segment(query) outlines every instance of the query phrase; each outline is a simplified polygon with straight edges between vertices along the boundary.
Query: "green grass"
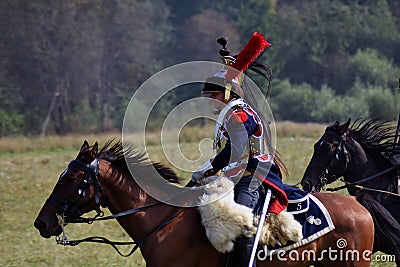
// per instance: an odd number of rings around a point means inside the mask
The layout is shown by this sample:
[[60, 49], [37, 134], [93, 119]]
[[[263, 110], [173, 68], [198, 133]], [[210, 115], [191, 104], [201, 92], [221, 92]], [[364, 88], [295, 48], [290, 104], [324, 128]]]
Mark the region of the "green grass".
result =
[[[60, 174], [66, 167], [69, 161], [74, 159], [84, 139], [88, 139], [91, 145], [96, 140], [100, 140], [102, 144], [115, 134], [110, 135], [84, 137], [76, 136], [41, 138], [16, 138], [0, 139], [0, 202], [0, 266], [146, 266], [139, 251], [129, 258], [124, 258], [118, 255], [110, 246], [99, 244], [82, 244], [76, 247], [65, 247], [57, 245], [54, 239], [42, 239], [32, 224], [43, 204], [49, 195]], [[290, 172], [290, 176], [285, 178], [285, 183], [294, 184], [299, 182], [312, 153], [312, 146], [322, 132], [323, 128], [319, 126], [306, 134], [304, 129], [298, 132], [295, 128], [278, 138], [278, 148]], [[131, 240], [115, 221], [97, 222], [90, 225], [67, 225], [67, 234], [70, 239], [77, 239], [92, 236], [103, 236], [112, 240], [125, 241]], [[184, 153], [197, 153], [197, 143], [184, 143]], [[372, 266], [394, 266], [393, 262], [380, 264], [373, 263]], [[156, 160], [165, 161], [161, 155], [155, 154]], [[129, 252], [131, 247], [122, 247], [124, 253]], [[159, 147], [153, 146], [150, 150], [158, 151]], [[185, 140], [191, 141], [188, 134]], [[205, 131], [199, 131], [199, 137]], [[11, 150], [13, 146], [18, 148]]]
[[[96, 141], [104, 144], [104, 142], [112, 138], [121, 139], [121, 133], [107, 133], [109, 134], [87, 135], [84, 136], [75, 134], [74, 135], [58, 136], [34, 137], [27, 137], [23, 136], [19, 137], [6, 137], [0, 138], [0, 156], [6, 154], [11, 154], [25, 152], [35, 152], [42, 153], [52, 151], [61, 151], [75, 149], [79, 149], [84, 140], [88, 140], [91, 145]], [[303, 124], [285, 121], [276, 123], [276, 132], [279, 137], [294, 137], [298, 136], [305, 137], [317, 137], [323, 132], [325, 125], [311, 123]], [[211, 138], [214, 133], [214, 126], [210, 124], [207, 124], [203, 127], [184, 127], [179, 134], [179, 141], [182, 143], [196, 142], [205, 138]], [[160, 144], [160, 133], [146, 132], [146, 144], [152, 146], [156, 146]], [[125, 137], [127, 140], [132, 140], [134, 144], [136, 140], [141, 140], [142, 136], [141, 134], [133, 134]], [[166, 131], [166, 136], [170, 138], [171, 136], [175, 135], [175, 132], [170, 132]]]
[[[54, 239], [43, 239], [34, 227], [33, 222], [45, 200], [49, 195], [60, 173], [65, 169], [68, 162], [76, 156], [77, 151], [57, 152], [39, 154], [29, 153], [22, 153], [17, 155], [1, 156], [0, 167], [0, 188], [1, 192], [0, 199], [1, 203], [0, 214], [1, 227], [0, 232], [0, 266], [145, 266], [139, 252], [129, 258], [124, 258], [117, 255], [111, 247], [99, 244], [83, 244], [76, 247], [63, 247], [56, 244]], [[120, 226], [114, 221], [98, 222], [91, 225], [75, 225], [67, 226], [67, 234], [70, 239], [76, 239], [94, 235], [100, 235], [115, 239], [129, 241], [128, 237]], [[129, 248], [123, 248], [123, 252], [128, 252]]]

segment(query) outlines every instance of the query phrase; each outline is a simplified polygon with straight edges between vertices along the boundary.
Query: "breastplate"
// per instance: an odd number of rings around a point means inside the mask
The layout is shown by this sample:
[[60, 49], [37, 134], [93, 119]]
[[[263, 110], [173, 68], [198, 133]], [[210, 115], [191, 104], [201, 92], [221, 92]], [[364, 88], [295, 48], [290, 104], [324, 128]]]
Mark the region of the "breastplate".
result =
[[[224, 147], [227, 141], [228, 137], [226, 129], [226, 124], [232, 114], [233, 111], [239, 108], [244, 109], [249, 116], [253, 116], [254, 120], [258, 123], [261, 128], [260, 133], [256, 136], [254, 135], [250, 136], [249, 140], [250, 156], [256, 156], [266, 154], [265, 135], [262, 123], [260, 118], [256, 112], [247, 104], [242, 99], [238, 99], [230, 102], [222, 109], [218, 117], [214, 133], [214, 142], [213, 147], [215, 155], [219, 153]], [[244, 153], [248, 153], [246, 148]]]

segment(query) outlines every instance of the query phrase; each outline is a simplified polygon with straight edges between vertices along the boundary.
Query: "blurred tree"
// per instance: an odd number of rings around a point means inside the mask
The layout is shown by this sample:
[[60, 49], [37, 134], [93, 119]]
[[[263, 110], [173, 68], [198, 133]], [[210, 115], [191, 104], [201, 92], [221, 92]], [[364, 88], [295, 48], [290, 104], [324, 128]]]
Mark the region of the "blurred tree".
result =
[[[274, 30], [272, 23], [276, 0], [253, 0], [247, 1], [233, 0], [209, 1], [211, 0], [201, 1], [196, 0], [185, 3], [181, 1], [171, 0], [165, 0], [171, 7], [172, 11], [177, 13], [172, 15], [175, 28], [174, 50], [180, 50], [180, 61], [187, 61], [192, 60], [193, 55], [190, 50], [186, 51], [188, 45], [185, 45], [188, 35], [193, 39], [202, 40], [200, 50], [209, 50], [208, 55], [212, 55], [214, 52], [213, 48], [216, 47], [215, 41], [222, 33], [231, 40], [230, 44], [232, 48], [242, 48], [250, 37], [254, 31], [259, 31], [266, 36], [270, 36]], [[192, 47], [199, 47], [197, 43]], [[237, 53], [237, 49], [231, 49]], [[199, 32], [200, 36], [196, 36]], [[190, 35], [190, 28], [192, 32]]]
[[327, 84], [337, 92], [343, 93], [350, 89], [354, 81], [354, 76], [351, 71], [350, 57], [361, 47], [379, 47], [382, 54], [392, 57], [400, 35], [395, 26], [395, 21], [390, 12], [387, 2], [384, 0], [364, 2], [355, 1], [351, 2], [344, 0], [340, 1], [323, 0], [319, 1], [292, 1], [278, 2], [276, 25], [279, 29], [278, 54], [275, 60], [284, 63], [282, 70], [279, 74], [280, 77], [289, 77], [292, 82], [297, 83], [305, 82], [309, 83], [315, 88], [321, 88], [322, 84]]
[[5, 84], [3, 75], [0, 74], [0, 136], [11, 135], [20, 133], [24, 128], [24, 113], [22, 108], [22, 100], [21, 95], [18, 88], [7, 88]]
[[[183, 38], [182, 38], [178, 47], [174, 47], [174, 51], [170, 51], [175, 54], [175, 59], [181, 59], [178, 61], [210, 61], [222, 63], [220, 59], [219, 52], [221, 46], [217, 43], [217, 39], [222, 36], [228, 37], [229, 41], [227, 47], [231, 50], [232, 56], [240, 52], [240, 35], [238, 27], [224, 14], [211, 9], [207, 9], [202, 13], [190, 17], [178, 28]], [[169, 98], [176, 104], [191, 98], [200, 96], [202, 85], [198, 84], [190, 84], [176, 90], [176, 96], [173, 98]]]
[[358, 50], [356, 54], [352, 57], [350, 59], [353, 65], [353, 71], [352, 72], [354, 76], [358, 78], [366, 85], [370, 85], [379, 86], [387, 88], [395, 88], [398, 84], [398, 80], [393, 78], [400, 75], [400, 68], [393, 63], [393, 61], [383, 56], [375, 50], [370, 48], [363, 50]]
[[[258, 60], [264, 63], [272, 62], [275, 54], [277, 53], [279, 45], [277, 44], [278, 28], [274, 22], [276, 18], [277, 0], [250, 0], [246, 1], [236, 0], [220, 0], [212, 3], [215, 5], [215, 9], [224, 14], [238, 27], [240, 40], [239, 45], [241, 49], [247, 42], [253, 33], [253, 32], [258, 31], [268, 38], [268, 40], [273, 46], [260, 56]], [[274, 66], [273, 71], [277, 70], [280, 66]]]
[[[332, 114], [338, 116], [384, 114], [398, 106], [398, 101], [386, 106], [373, 104], [371, 100], [378, 97], [381, 104], [391, 98], [398, 99], [397, 95], [386, 91], [395, 86], [400, 74], [400, 5], [398, 0], [355, 1], [341, 0], [280, 1], [272, 0], [226, 1], [197, 0], [189, 1], [167, 0], [73, 0], [61, 2], [32, 0], [6, 0], [0, 2], [0, 101], [1, 135], [19, 133], [65, 133], [73, 131], [88, 132], [113, 130], [121, 127], [126, 105], [135, 89], [147, 78], [165, 66], [184, 61], [197, 60], [210, 60], [219, 62], [217, 38], [223, 34], [231, 39], [229, 46], [233, 54], [237, 54], [255, 30], [267, 35], [272, 45], [262, 57], [262, 62], [271, 64], [276, 82], [272, 91], [272, 103], [280, 110], [281, 118], [312, 121], [330, 119]], [[165, 115], [172, 105], [197, 95], [202, 85], [198, 84], [189, 89], [183, 88], [168, 95], [158, 107], [154, 117]], [[278, 80], [287, 80], [286, 85]]]
[[[21, 88], [24, 107], [28, 110], [25, 123], [30, 131], [38, 133], [46, 121], [45, 117], [50, 114], [49, 130], [61, 134], [72, 131], [86, 131], [79, 126], [94, 130], [93, 125], [100, 130], [109, 130], [115, 128], [111, 118], [122, 119], [123, 111], [118, 105], [127, 104], [121, 98], [129, 98], [132, 91], [153, 72], [161, 68], [162, 61], [159, 57], [159, 50], [168, 40], [169, 33], [168, 10], [161, 0], [135, 2], [126, 0], [122, 1], [110, 0], [97, 1], [91, 0], [74, 0], [62, 2], [25, 1], [18, 0], [14, 1], [2, 1], [0, 15], [5, 23], [0, 26], [4, 33], [0, 40], [4, 59], [1, 63], [7, 70], [7, 80]], [[86, 116], [92, 125], [81, 124]], [[115, 111], [113, 107], [120, 112], [120, 116], [110, 116]], [[97, 114], [97, 119], [93, 121], [92, 113]], [[88, 108], [90, 112], [80, 112]], [[51, 103], [55, 102], [53, 109]]]
[[171, 20], [174, 26], [182, 25], [188, 18], [200, 13], [201, 13], [215, 1], [209, 0], [193, 0], [189, 1], [173, 0], [165, 0], [165, 2], [169, 7], [171, 11]]
[[[195, 60], [210, 60], [216, 62], [220, 62], [218, 52], [220, 47], [216, 42], [217, 38], [221, 36], [229, 37], [228, 47], [231, 51], [232, 55], [237, 55], [249, 39], [254, 31], [258, 31], [267, 36], [273, 32], [270, 21], [273, 17], [273, 10], [275, 7], [275, 1], [271, 0], [263, 1], [253, 0], [244, 2], [236, 0], [232, 1], [221, 0], [223, 1], [211, 2], [208, 8], [188, 18], [182, 25], [177, 28], [181, 35], [181, 39], [178, 53], [182, 56], [182, 61]], [[198, 95], [198, 92], [193, 92], [187, 91], [184, 95], [177, 98], [177, 101]], [[270, 57], [273, 52], [269, 50], [264, 57]], [[265, 59], [260, 59], [265, 62]]]
[[[358, 16], [359, 26], [357, 30], [357, 38], [354, 39], [350, 50], [353, 53], [360, 49], [373, 48], [377, 50], [382, 54], [389, 58], [393, 58], [398, 50], [398, 46], [400, 45], [400, 29], [398, 24], [396, 27], [396, 18], [391, 11], [387, 0], [376, 0], [374, 1], [368, 1], [364, 3], [361, 3], [356, 6], [357, 10], [354, 15]], [[400, 23], [397, 17], [397, 24]]]
[[283, 81], [277, 81], [274, 87], [275, 91], [271, 92], [272, 96], [272, 110], [277, 119], [281, 120], [304, 121], [312, 121], [312, 112], [316, 109], [315, 102], [315, 98], [312, 87], [309, 84], [293, 85], [287, 80]]
[[200, 14], [188, 18], [186, 22], [182, 25], [181, 30], [183, 35], [182, 46], [183, 54], [190, 55], [190, 60], [208, 60], [216, 62], [221, 62], [218, 52], [221, 47], [216, 41], [219, 37], [223, 36], [228, 37], [228, 49], [230, 49], [233, 55], [240, 52], [240, 34], [239, 29], [229, 17], [224, 14], [211, 9], [208, 9]]
[[330, 88], [324, 85], [320, 90], [314, 93], [315, 100], [315, 104], [314, 108], [311, 113], [312, 120], [316, 122], [323, 122], [328, 123], [336, 120], [343, 121], [349, 118], [359, 118], [361, 117], [366, 118], [369, 114], [369, 110], [366, 101], [359, 101], [356, 96], [350, 96], [336, 95], [334, 91]]
[[394, 120], [398, 117], [399, 111], [398, 107], [400, 106], [400, 94], [394, 90], [396, 89], [381, 86], [377, 85], [366, 84], [365, 81], [361, 80], [357, 78], [353, 86], [346, 96], [353, 99], [353, 105], [357, 105], [359, 103], [363, 103], [367, 111], [366, 117], [377, 118], [382, 118], [390, 120]]
[[313, 87], [320, 88], [324, 83], [331, 87], [346, 61], [346, 50], [349, 44], [349, 40], [354, 38], [357, 33], [357, 22], [354, 18], [353, 10], [351, 6], [344, 4], [340, 1], [322, 0], [320, 1], [296, 2], [294, 6], [282, 4], [278, 10], [277, 19], [276, 23], [281, 26], [279, 45], [280, 45], [277, 59], [286, 63], [280, 74], [284, 77], [289, 76], [293, 82], [297, 83], [302, 82], [310, 83]]

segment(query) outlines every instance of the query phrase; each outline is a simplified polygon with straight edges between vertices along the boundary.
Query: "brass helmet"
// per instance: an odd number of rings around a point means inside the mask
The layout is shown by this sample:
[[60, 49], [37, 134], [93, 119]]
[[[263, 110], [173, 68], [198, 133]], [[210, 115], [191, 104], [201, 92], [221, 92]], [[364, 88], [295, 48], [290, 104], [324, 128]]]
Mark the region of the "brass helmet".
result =
[[242, 88], [242, 84], [244, 79], [244, 72], [250, 65], [260, 54], [265, 48], [270, 46], [267, 40], [259, 33], [255, 32], [247, 44], [237, 56], [230, 56], [230, 52], [226, 47], [228, 40], [224, 37], [219, 38], [217, 41], [222, 47], [219, 52], [223, 63], [225, 64], [225, 67], [212, 76], [207, 79], [201, 93], [206, 94], [214, 92], [224, 92], [224, 103], [226, 104], [229, 100], [232, 92], [243, 99], [244, 93]]

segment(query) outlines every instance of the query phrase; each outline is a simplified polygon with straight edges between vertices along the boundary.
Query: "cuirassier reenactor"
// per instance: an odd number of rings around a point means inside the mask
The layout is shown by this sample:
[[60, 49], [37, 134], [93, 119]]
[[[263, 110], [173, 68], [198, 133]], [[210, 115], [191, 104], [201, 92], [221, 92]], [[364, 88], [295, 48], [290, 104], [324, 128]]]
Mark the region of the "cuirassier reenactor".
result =
[[[214, 147], [217, 155], [198, 169], [192, 176], [192, 182], [197, 183], [205, 177], [213, 175], [226, 168], [245, 159], [247, 163], [244, 173], [237, 182], [234, 188], [235, 201], [252, 209], [256, 214], [260, 209], [263, 202], [262, 196], [266, 188], [270, 189], [274, 196], [271, 201], [268, 212], [279, 213], [286, 208], [288, 201], [284, 191], [281, 176], [281, 171], [286, 171], [274, 152], [271, 148], [268, 127], [268, 123], [258, 111], [252, 97], [250, 89], [246, 86], [245, 75], [246, 70], [252, 70], [268, 79], [268, 85], [271, 85], [272, 71], [265, 65], [254, 61], [266, 47], [271, 46], [261, 34], [254, 33], [248, 43], [237, 56], [232, 56], [226, 47], [228, 39], [224, 38], [218, 39], [218, 43], [222, 45], [220, 55], [226, 67], [217, 72], [214, 76], [208, 78], [201, 93], [209, 95], [216, 111], [219, 115], [216, 125], [214, 140]], [[254, 237], [239, 237], [235, 243], [235, 247], [229, 258], [229, 266], [248, 266], [251, 252], [254, 242]], [[254, 184], [254, 179], [258, 181]]]

